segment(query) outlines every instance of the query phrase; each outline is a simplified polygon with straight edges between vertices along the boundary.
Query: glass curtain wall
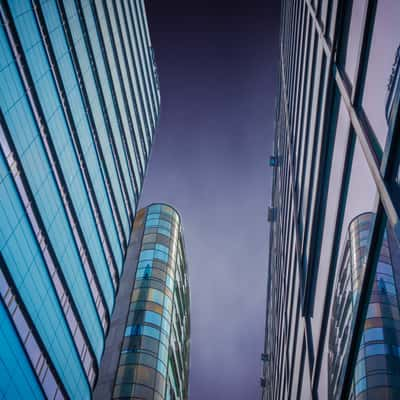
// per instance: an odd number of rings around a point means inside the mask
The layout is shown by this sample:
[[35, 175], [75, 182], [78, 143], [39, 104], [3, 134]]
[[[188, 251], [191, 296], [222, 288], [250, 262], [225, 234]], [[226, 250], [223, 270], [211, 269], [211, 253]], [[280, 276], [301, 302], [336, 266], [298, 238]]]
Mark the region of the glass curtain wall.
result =
[[[372, 300], [380, 281], [390, 279], [380, 270], [381, 255], [386, 252], [388, 236], [392, 238], [390, 249], [397, 253], [400, 241], [399, 219], [400, 213], [399, 183], [400, 130], [399, 107], [399, 62], [400, 28], [396, 16], [400, 15], [400, 2], [393, 0], [312, 0], [282, 0], [279, 72], [280, 81], [276, 110], [276, 130], [273, 154], [273, 179], [270, 234], [265, 343], [262, 358], [262, 399], [348, 399], [357, 388], [359, 393], [381, 385], [388, 399], [397, 398], [393, 380], [385, 380], [383, 370], [395, 372], [387, 367], [377, 374], [369, 369], [368, 355], [364, 355], [366, 371], [360, 372], [358, 355], [369, 347], [365, 329], [371, 322], [369, 305], [382, 302]], [[365, 213], [372, 213], [366, 242], [366, 230], [356, 234], [362, 237], [362, 273], [350, 305], [340, 303], [347, 296], [338, 294], [340, 284], [344, 285], [349, 276], [343, 271], [343, 263], [351, 263], [351, 234], [349, 241], [348, 230], [352, 220]], [[343, 324], [333, 336], [339, 343], [346, 343], [346, 351], [330, 347], [332, 320]], [[377, 340], [375, 345], [390, 346], [395, 342], [386, 335], [383, 341]], [[397, 350], [392, 350], [393, 361], [400, 362]], [[393, 280], [397, 294], [399, 286], [393, 269]], [[331, 371], [340, 368], [340, 377]], [[398, 323], [394, 312], [394, 325]]]
[[[158, 80], [143, 1], [35, 0], [10, 0], [0, 2], [0, 305], [2, 316], [0, 335], [0, 398], [86, 398], [90, 398], [98, 377], [100, 363], [120, 283], [120, 279], [149, 157], [160, 108], [160, 97]], [[21, 360], [19, 374], [15, 362], [18, 354]], [[34, 377], [31, 385], [21, 375]]]

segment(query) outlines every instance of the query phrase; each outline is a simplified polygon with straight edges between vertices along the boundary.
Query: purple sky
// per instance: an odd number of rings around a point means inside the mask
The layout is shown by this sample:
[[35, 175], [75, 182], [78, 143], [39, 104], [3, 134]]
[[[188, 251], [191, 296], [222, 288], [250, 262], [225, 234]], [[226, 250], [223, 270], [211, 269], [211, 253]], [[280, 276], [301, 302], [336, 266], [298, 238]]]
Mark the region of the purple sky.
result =
[[267, 163], [272, 150], [274, 104], [277, 86], [279, 2], [269, 1], [179, 1], [151, 0], [146, 3], [151, 35], [159, 70], [162, 102], [160, 125], [157, 132], [140, 205], [161, 201], [174, 205], [182, 214], [190, 275], [191, 293], [191, 318], [192, 322], [190, 400], [218, 399], [243, 400], [259, 398], [260, 355], [262, 351], [264, 334], [267, 257], [267, 232], [266, 209], [270, 201], [271, 171]]

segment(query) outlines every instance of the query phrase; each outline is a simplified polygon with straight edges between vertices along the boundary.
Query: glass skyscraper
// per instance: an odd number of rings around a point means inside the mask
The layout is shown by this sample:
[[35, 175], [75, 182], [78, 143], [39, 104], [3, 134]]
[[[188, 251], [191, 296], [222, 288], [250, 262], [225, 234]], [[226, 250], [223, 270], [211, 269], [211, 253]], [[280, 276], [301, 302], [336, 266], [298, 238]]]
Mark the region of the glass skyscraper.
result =
[[111, 333], [107, 341], [98, 383], [94, 395], [94, 399], [184, 400], [188, 398], [189, 355], [190, 333], [190, 302], [187, 266], [181, 221], [180, 217], [174, 208], [164, 204], [153, 204], [138, 211], [134, 225], [133, 236], [127, 256], [121, 289], [117, 296], [115, 311], [111, 324]]
[[[394, 253], [398, 252], [400, 237], [399, 165], [400, 149], [399, 83], [400, 3], [396, 0], [282, 0], [279, 72], [279, 91], [277, 99], [274, 149], [270, 163], [273, 170], [272, 201], [268, 213], [270, 232], [265, 343], [262, 359], [262, 399], [347, 399], [357, 393], [368, 393], [368, 399], [393, 399], [399, 396], [394, 382], [400, 362], [400, 354], [397, 347], [400, 326], [397, 319], [400, 284], [396, 277]], [[345, 293], [339, 284], [350, 271], [342, 266], [343, 258], [358, 237], [362, 238], [352, 261], [362, 272], [352, 293]], [[361, 214], [368, 215], [368, 228], [348, 236], [349, 227], [351, 232]], [[389, 251], [391, 259], [386, 264], [392, 266], [393, 275], [383, 272], [382, 255]], [[380, 287], [390, 287], [389, 300], [375, 290]], [[393, 317], [372, 317], [372, 313], [389, 312], [388, 306]], [[337, 303], [345, 299], [352, 303], [341, 308]], [[338, 322], [343, 323], [336, 332], [332, 331]], [[391, 369], [390, 362], [395, 362], [395, 369]]]
[[32, 1], [22, 0], [1, 1], [0, 10], [0, 246], [0, 399], [34, 399], [89, 398], [96, 382], [125, 258], [159, 113], [160, 99], [157, 74], [149, 34], [143, 1], [67, 0]]

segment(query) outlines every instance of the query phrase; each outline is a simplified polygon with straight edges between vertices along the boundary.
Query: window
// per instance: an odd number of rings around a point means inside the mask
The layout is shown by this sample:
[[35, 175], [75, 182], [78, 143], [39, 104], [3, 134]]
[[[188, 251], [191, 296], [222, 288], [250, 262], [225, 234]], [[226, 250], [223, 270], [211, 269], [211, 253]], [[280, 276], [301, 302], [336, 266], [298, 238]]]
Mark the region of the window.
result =
[[163, 293], [161, 291], [154, 289], [149, 289], [148, 294], [148, 300], [152, 301], [161, 305], [163, 305], [164, 297], [165, 297]]
[[154, 257], [166, 263], [168, 262], [168, 254], [164, 253], [164, 252], [159, 250], [155, 250], [154, 255]]
[[365, 390], [367, 389], [367, 385], [366, 378], [362, 378], [356, 385], [356, 394], [360, 393]]
[[364, 0], [354, 0], [352, 1], [346, 1], [346, 7], [343, 34], [341, 45], [340, 62], [342, 65], [351, 84], [354, 84], [355, 75], [357, 63], [357, 59], [361, 42], [362, 34], [362, 24], [366, 3]]
[[159, 349], [159, 353], [158, 356], [161, 361], [163, 361], [164, 364], [167, 364], [168, 358], [168, 350], [166, 346], [160, 343]]
[[164, 377], [166, 374], [166, 368], [164, 364], [160, 361], [158, 361], [157, 364], [157, 369]]
[[135, 372], [135, 382], [146, 385], [151, 387], [154, 385], [155, 375], [155, 370], [151, 368], [144, 366], [140, 365], [136, 367]]
[[159, 219], [148, 219], [146, 222], [145, 226], [148, 227], [157, 227], [159, 224]]
[[166, 246], [162, 244], [158, 243], [157, 242], [155, 246], [156, 250], [158, 250], [164, 252], [167, 254], [169, 254], [169, 248]]
[[125, 337], [128, 336], [134, 336], [141, 335], [143, 331], [143, 327], [141, 325], [137, 324], [134, 325], [128, 326], [127, 326], [125, 330]]
[[118, 383], [115, 387], [113, 395], [113, 398], [122, 398], [131, 397], [133, 386], [132, 384], [122, 384], [118, 385]]
[[378, 287], [380, 292], [383, 293], [389, 293], [394, 295], [396, 294], [396, 290], [394, 285], [387, 282], [385, 282], [382, 278], [378, 280]]
[[384, 328], [373, 328], [369, 329], [364, 332], [364, 338], [365, 342], [375, 341], [379, 341], [384, 340], [383, 329]]
[[148, 323], [155, 324], [153, 325], [161, 326], [161, 315], [152, 311], [146, 311], [144, 314], [144, 321]]
[[139, 261], [146, 260], [152, 260], [154, 257], [154, 251], [152, 250], [145, 250], [141, 251], [141, 252]]
[[392, 275], [392, 266], [389, 264], [384, 263], [382, 262], [378, 262], [377, 271], [381, 273], [386, 273], [384, 274]]
[[157, 232], [160, 234], [164, 235], [169, 237], [170, 235], [170, 230], [166, 228], [162, 227], [159, 227]]
[[143, 326], [142, 333], [144, 335], [152, 337], [155, 339], [159, 340], [160, 338], [160, 331], [154, 327], [148, 326], [144, 325], [146, 326]]
[[137, 398], [144, 399], [149, 399], [153, 398], [153, 390], [152, 390], [145, 386], [136, 384], [134, 387], [134, 398], [139, 397]]
[[364, 352], [365, 350], [365, 355], [366, 357], [376, 355], [388, 354], [389, 352], [387, 346], [384, 344], [372, 344], [366, 346]]
[[172, 278], [168, 275], [166, 275], [166, 280], [165, 278], [166, 285], [171, 291], [172, 293], [174, 289], [174, 283]]
[[385, 110], [388, 92], [388, 83], [390, 79], [397, 49], [400, 43], [400, 25], [397, 20], [400, 14], [400, 2], [397, 0], [385, 0], [376, 2], [376, 11], [366, 72], [365, 84], [362, 101], [363, 110], [383, 150], [388, 130], [388, 124]]
[[150, 214], [157, 213], [157, 214], [161, 213], [161, 205], [151, 205], [150, 207], [149, 205], [148, 212]]

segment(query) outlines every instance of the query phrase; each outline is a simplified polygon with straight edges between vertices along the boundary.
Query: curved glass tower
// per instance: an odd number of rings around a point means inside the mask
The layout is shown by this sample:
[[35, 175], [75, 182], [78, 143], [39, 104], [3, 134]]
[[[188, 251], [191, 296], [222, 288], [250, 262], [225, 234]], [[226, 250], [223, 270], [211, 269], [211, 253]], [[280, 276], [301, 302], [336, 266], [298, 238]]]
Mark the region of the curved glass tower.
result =
[[134, 226], [131, 260], [125, 265], [123, 294], [117, 296], [116, 315], [111, 324], [116, 340], [110, 340], [107, 344], [98, 386], [95, 393], [95, 398], [134, 399], [159, 400], [188, 399], [189, 348], [190, 336], [189, 291], [187, 268], [180, 217], [173, 207], [163, 204], [154, 204], [138, 211]]
[[86, 399], [90, 398], [97, 379], [125, 259], [159, 114], [160, 94], [143, 1], [67, 0], [7, 0], [0, 3], [0, 314], [0, 399], [59, 399], [63, 398]]
[[[374, 399], [396, 399], [400, 397], [400, 370], [399, 366], [400, 346], [400, 333], [399, 296], [398, 283], [400, 276], [400, 260], [397, 253], [398, 249], [394, 246], [393, 235], [388, 228], [385, 233], [377, 265], [377, 270], [369, 304], [351, 391], [349, 399], [359, 400]], [[347, 354], [349, 350], [349, 332], [354, 319], [354, 310], [359, 299], [360, 290], [363, 279], [366, 258], [374, 213], [366, 213], [358, 216], [350, 223], [347, 240], [344, 249], [337, 284], [331, 319], [329, 347], [329, 399], [337, 399]]]

